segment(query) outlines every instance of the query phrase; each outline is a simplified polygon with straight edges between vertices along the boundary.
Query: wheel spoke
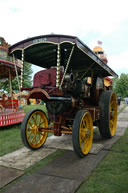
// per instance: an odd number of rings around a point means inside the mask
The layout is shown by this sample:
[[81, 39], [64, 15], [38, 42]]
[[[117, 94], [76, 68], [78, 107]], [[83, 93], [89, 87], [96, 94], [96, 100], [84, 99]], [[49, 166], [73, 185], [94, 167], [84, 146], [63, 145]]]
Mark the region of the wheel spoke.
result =
[[30, 127], [32, 127], [32, 125], [30, 121], [29, 122]]
[[36, 112], [36, 116], [35, 114], [36, 118], [37, 121], [37, 118], [38, 114]]
[[110, 103], [111, 107], [113, 106], [115, 102], [113, 101], [111, 101], [111, 105]]
[[113, 128], [113, 125], [114, 123], [112, 119], [110, 122], [110, 128]]
[[86, 121], [84, 120], [81, 122], [83, 123], [83, 127], [86, 128]]
[[85, 152], [88, 147], [88, 143], [89, 142], [85, 141], [82, 151]]
[[32, 120], [33, 120], [35, 125], [36, 125], [36, 121], [34, 117], [35, 116], [32, 116]]
[[35, 145], [37, 145], [36, 136], [35, 134]]
[[41, 124], [41, 115], [39, 118], [39, 128]]
[[31, 141], [31, 144], [33, 144], [33, 142], [35, 139], [35, 135], [34, 135]]
[[33, 132], [31, 131], [30, 130], [30, 135], [28, 137], [28, 141], [31, 136]]
[[41, 140], [41, 136], [40, 133], [38, 133], [39, 137], [39, 142]]
[[42, 120], [41, 119], [39, 126], [40, 128], [42, 124], [42, 129], [43, 127], [43, 123], [45, 126], [45, 122]]
[[43, 136], [44, 134], [44, 132], [42, 132], [39, 134]]

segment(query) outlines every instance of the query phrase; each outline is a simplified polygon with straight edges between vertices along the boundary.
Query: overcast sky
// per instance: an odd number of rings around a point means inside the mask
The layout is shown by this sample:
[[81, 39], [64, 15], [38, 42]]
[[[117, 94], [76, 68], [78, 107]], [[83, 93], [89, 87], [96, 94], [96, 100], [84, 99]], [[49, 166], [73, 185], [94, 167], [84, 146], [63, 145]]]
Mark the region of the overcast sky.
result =
[[[29, 37], [54, 33], [55, 34], [61, 34], [77, 36], [81, 40], [88, 46], [92, 49], [97, 45], [97, 41], [99, 40], [103, 42], [102, 46], [108, 58], [108, 65], [119, 75], [122, 73], [128, 73], [128, 0], [62, 0], [0, 0], [0, 36], [4, 37], [8, 43], [13, 44]], [[34, 68], [35, 73], [38, 68]]]

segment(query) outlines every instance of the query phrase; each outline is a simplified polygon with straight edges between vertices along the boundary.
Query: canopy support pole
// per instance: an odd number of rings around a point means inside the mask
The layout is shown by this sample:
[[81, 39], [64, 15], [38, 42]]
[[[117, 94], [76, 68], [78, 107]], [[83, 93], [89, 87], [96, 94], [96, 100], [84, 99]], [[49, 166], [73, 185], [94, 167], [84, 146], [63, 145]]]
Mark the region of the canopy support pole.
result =
[[24, 49], [22, 49], [22, 61], [21, 74], [21, 88], [23, 88], [24, 80]]
[[13, 61], [15, 65], [15, 70], [17, 79], [19, 90], [20, 92], [20, 85], [18, 73], [16, 65], [16, 62], [14, 54], [13, 55]]
[[60, 44], [58, 44], [57, 51], [57, 64], [56, 77], [56, 87], [59, 88], [60, 78], [60, 56], [61, 58], [60, 53]]
[[13, 98], [12, 85], [11, 81], [12, 81], [10, 69], [9, 70], [9, 84], [10, 94], [11, 100], [12, 110], [13, 108]]
[[94, 64], [96, 62], [93, 62], [85, 72], [80, 80], [82, 80], [91, 68]]
[[68, 67], [73, 53], [75, 46], [73, 44], [73, 46], [70, 53], [67, 63], [63, 76], [60, 84], [59, 89], [61, 89], [63, 82], [65, 78], [65, 76], [67, 72]]

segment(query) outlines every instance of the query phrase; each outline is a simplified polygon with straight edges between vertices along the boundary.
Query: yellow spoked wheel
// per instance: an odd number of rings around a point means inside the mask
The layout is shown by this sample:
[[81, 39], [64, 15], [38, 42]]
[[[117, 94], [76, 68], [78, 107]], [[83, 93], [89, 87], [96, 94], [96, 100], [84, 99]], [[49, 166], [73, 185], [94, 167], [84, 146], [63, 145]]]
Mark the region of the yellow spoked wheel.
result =
[[101, 136], [105, 138], [110, 138], [114, 136], [116, 131], [117, 123], [117, 102], [115, 93], [111, 91], [105, 91], [101, 94], [100, 98], [99, 105], [101, 108], [101, 118], [99, 124], [99, 128]]
[[48, 121], [46, 116], [44, 112], [40, 110], [37, 109], [29, 111], [27, 114], [26, 113], [23, 123], [22, 121], [21, 130], [21, 137], [24, 144], [27, 147], [34, 150], [41, 148], [45, 142], [47, 137], [47, 132], [43, 131], [42, 132], [42, 128], [48, 128]]
[[85, 157], [89, 152], [91, 148], [93, 139], [93, 123], [91, 115], [87, 110], [80, 110], [76, 115], [74, 120], [73, 123], [72, 134], [72, 138], [74, 150], [80, 157]]

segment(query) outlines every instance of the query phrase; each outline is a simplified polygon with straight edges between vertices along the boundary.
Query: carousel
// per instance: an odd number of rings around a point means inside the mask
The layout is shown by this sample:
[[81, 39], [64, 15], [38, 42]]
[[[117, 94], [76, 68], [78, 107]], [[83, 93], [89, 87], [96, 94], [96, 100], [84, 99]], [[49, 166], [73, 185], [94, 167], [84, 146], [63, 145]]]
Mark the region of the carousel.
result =
[[[101, 46], [102, 42], [100, 41], [96, 42], [99, 44], [93, 48], [93, 51], [106, 65], [108, 62], [107, 56], [106, 56], [104, 51], [102, 47]], [[113, 83], [111, 78], [107, 77], [104, 78], [104, 83], [106, 90], [111, 90], [112, 88], [112, 83]]]
[[8, 56], [8, 50], [9, 44], [3, 39], [5, 38], [0, 37], [0, 83], [5, 82], [5, 81], [9, 83], [7, 84], [9, 92], [9, 93], [6, 92], [0, 88], [0, 127], [16, 124], [22, 122], [25, 114], [24, 111], [19, 109], [19, 100], [14, 97], [14, 92], [12, 89], [12, 81], [16, 76], [20, 90], [20, 86], [18, 77], [21, 73], [22, 66], [22, 62], [20, 60], [16, 60], [12, 57]]

